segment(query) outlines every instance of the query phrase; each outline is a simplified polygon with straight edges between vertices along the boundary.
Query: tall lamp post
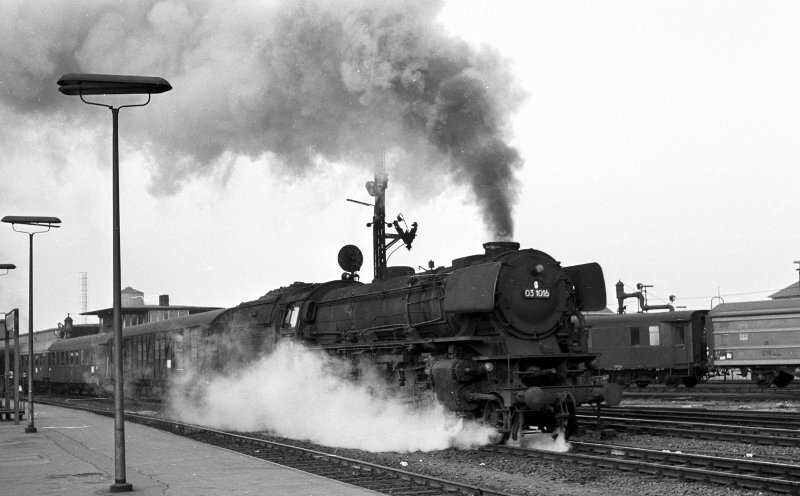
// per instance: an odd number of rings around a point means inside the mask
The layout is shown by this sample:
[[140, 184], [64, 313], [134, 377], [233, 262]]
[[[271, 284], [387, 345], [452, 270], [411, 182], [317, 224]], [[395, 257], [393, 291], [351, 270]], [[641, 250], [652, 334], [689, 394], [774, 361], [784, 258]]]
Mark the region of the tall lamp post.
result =
[[[10, 370], [10, 347], [8, 326], [4, 320], [3, 324], [4, 336], [4, 350], [3, 393], [4, 398], [1, 406], [5, 409], [11, 409], [10, 382], [10, 378], [9, 374]], [[17, 269], [14, 264], [0, 264], [0, 270], [4, 271], [1, 275], [7, 275], [9, 270]]]
[[[17, 232], [25, 233], [29, 235], [29, 305], [28, 318], [29, 322], [28, 333], [28, 424], [25, 429], [25, 433], [33, 433], [37, 432], [34, 421], [33, 379], [34, 373], [34, 360], [35, 356], [34, 352], [33, 327], [33, 238], [34, 234], [47, 232], [52, 228], [58, 228], [61, 220], [55, 217], [11, 216], [5, 216], [0, 221], [12, 224], [12, 229]], [[18, 224], [20, 226], [27, 226], [29, 230], [17, 229]], [[16, 341], [14, 346], [20, 346]]]
[[[112, 113], [112, 191], [113, 243], [113, 324], [114, 340], [113, 357], [115, 368], [114, 392], [115, 398], [115, 483], [110, 486], [111, 492], [127, 492], [132, 490], [132, 485], [126, 482], [125, 453], [123, 380], [122, 345], [121, 284], [119, 192], [118, 114], [121, 108], [145, 106], [149, 103], [151, 95], [165, 92], [172, 89], [171, 85], [164, 79], [157, 77], [70, 73], [62, 76], [58, 81], [59, 91], [66, 95], [78, 95], [84, 103], [108, 108]], [[88, 101], [83, 96], [102, 95], [126, 95], [129, 94], [147, 94], [147, 102], [140, 104], [122, 105], [117, 107], [103, 103]]]

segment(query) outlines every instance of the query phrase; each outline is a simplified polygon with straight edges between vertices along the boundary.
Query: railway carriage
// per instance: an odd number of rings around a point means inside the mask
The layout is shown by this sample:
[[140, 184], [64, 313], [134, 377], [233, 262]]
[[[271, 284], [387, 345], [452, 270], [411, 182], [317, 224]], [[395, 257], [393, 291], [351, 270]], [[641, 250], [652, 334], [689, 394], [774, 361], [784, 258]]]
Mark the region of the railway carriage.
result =
[[749, 302], [725, 303], [716, 306], [710, 311], [712, 348], [711, 363], [717, 369], [740, 368], [743, 374], [749, 373], [753, 381], [764, 386], [774, 385], [781, 387], [788, 385], [795, 376], [800, 376], [800, 298], [792, 298]]
[[604, 313], [592, 313], [585, 317], [589, 338], [589, 350], [598, 355], [598, 371], [608, 376], [611, 381], [626, 385], [635, 384], [642, 388], [653, 383], [672, 385], [682, 384], [692, 387], [705, 377], [708, 371], [706, 336], [708, 310], [679, 310], [675, 311], [626, 314]]
[[112, 335], [105, 333], [102, 333], [54, 341], [48, 348], [49, 377], [38, 389], [59, 394], [101, 394], [108, 384], [109, 372], [113, 375], [113, 368], [110, 368], [109, 351]]
[[[50, 372], [47, 353], [50, 346], [57, 340], [57, 336], [54, 332], [48, 331], [34, 332], [33, 342], [34, 352], [33, 364], [34, 384], [39, 384], [46, 383], [49, 379]], [[29, 342], [27, 334], [20, 335], [20, 367], [22, 375], [20, 377], [23, 382], [27, 381], [27, 376], [29, 369]]]

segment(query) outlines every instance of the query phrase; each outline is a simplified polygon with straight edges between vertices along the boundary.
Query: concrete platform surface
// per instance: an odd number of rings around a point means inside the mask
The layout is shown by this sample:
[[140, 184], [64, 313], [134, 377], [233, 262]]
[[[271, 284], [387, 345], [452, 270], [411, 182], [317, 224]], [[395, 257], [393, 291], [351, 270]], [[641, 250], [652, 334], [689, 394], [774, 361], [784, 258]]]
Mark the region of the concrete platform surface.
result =
[[[378, 493], [296, 470], [205, 444], [152, 428], [125, 422], [126, 482], [132, 485], [133, 491], [120, 494], [178, 496], [255, 495], [285, 495], [374, 496]], [[35, 408], [35, 433], [25, 433], [26, 419], [16, 425], [11, 421], [0, 421], [0, 495], [19, 496], [109, 494], [115, 478], [114, 418], [38, 404]]]

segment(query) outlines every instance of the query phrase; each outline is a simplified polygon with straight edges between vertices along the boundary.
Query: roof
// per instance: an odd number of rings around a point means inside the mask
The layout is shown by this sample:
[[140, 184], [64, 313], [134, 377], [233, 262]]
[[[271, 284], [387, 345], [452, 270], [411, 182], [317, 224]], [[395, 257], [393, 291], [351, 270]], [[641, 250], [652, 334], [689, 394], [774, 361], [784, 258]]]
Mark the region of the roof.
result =
[[[224, 308], [212, 311], [151, 323], [127, 327], [123, 331], [123, 339], [130, 337], [157, 332], [172, 331], [176, 331], [196, 326], [202, 326], [210, 324], [218, 317], [226, 311]], [[57, 351], [73, 349], [110, 342], [114, 337], [113, 333], [107, 332], [93, 335], [67, 339], [61, 339], [54, 342], [50, 348], [50, 351]]]
[[797, 312], [800, 311], [800, 298], [782, 298], [784, 299], [765, 300], [744, 302], [724, 303], [715, 306], [711, 311], [712, 316], [728, 313], [735, 313], [742, 314], [749, 313], [759, 315]]
[[596, 327], [626, 325], [635, 325], [633, 324], [645, 325], [664, 322], [689, 322], [694, 316], [699, 314], [703, 315], [708, 313], [708, 310], [677, 310], [675, 311], [665, 311], [641, 313], [628, 313], [624, 314], [610, 313], [593, 313], [584, 315], [587, 326]]
[[[48, 348], [50, 344], [58, 340], [57, 336], [52, 328], [45, 331], [37, 331], [33, 332], [34, 350], [37, 353]], [[19, 338], [20, 344], [20, 353], [27, 353], [29, 348], [29, 337], [27, 333], [23, 334], [20, 334]]]
[[800, 282], [795, 282], [783, 289], [769, 296], [769, 298], [773, 299], [800, 298]]
[[90, 335], [66, 339], [60, 339], [53, 342], [48, 350], [50, 352], [68, 350], [73, 350], [77, 348], [84, 348], [107, 343], [113, 339], [113, 333], [102, 333], [98, 334]]
[[[188, 310], [192, 313], [196, 313], [222, 309], [222, 307], [206, 307], [182, 305], [170, 305], [166, 306], [158, 305], [141, 305], [137, 306], [122, 306], [122, 313], [145, 313], [150, 310]], [[80, 313], [80, 315], [92, 315], [99, 316], [113, 313], [113, 307], [111, 308], [103, 309]]]
[[177, 331], [193, 327], [202, 327], [210, 324], [215, 321], [218, 317], [227, 311], [227, 309], [216, 309], [211, 311], [193, 314], [192, 315], [132, 326], [126, 327], [123, 331], [124, 338], [157, 332]]

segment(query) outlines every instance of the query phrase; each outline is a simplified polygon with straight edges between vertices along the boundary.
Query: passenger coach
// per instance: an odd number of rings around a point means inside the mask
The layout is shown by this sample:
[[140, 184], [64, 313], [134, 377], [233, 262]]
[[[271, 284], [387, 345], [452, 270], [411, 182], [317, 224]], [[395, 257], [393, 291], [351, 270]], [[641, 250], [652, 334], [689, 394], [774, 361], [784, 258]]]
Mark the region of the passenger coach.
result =
[[779, 387], [784, 387], [790, 383], [795, 376], [800, 376], [800, 298], [782, 299], [720, 304], [710, 311], [713, 352], [711, 360], [715, 368], [740, 368], [743, 375], [750, 373], [753, 381], [761, 385], [767, 386], [773, 384]]
[[625, 385], [636, 384], [641, 388], [653, 383], [672, 385], [683, 384], [691, 388], [708, 373], [705, 333], [708, 310], [680, 310], [676, 311], [625, 314], [607, 313], [594, 313], [585, 315], [589, 352], [597, 354], [598, 372], [608, 376], [610, 381]]

